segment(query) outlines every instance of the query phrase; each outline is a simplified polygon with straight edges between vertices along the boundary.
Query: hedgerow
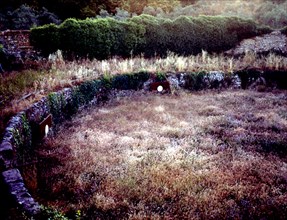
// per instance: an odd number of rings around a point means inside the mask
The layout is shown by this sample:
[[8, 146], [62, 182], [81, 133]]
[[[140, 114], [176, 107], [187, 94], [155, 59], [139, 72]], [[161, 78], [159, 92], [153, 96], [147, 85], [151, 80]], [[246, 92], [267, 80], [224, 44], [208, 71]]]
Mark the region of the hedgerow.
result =
[[36, 35], [33, 31], [32, 34], [30, 36], [31, 44], [33, 44], [35, 48], [41, 50], [44, 55], [48, 55], [52, 52], [58, 51], [56, 50], [61, 47], [60, 41], [61, 43], [60, 37], [59, 28], [57, 25], [53, 24], [48, 24], [50, 25], [46, 25], [38, 27], [36, 31]]
[[110, 18], [88, 19], [84, 20], [68, 19], [59, 26], [53, 25], [48, 25], [31, 29], [31, 42], [37, 48], [43, 51], [44, 54], [52, 53], [57, 49], [63, 50], [65, 54], [74, 58], [80, 57], [84, 57], [100, 59], [106, 59], [112, 56], [118, 56], [127, 57], [131, 54], [135, 55], [144, 54], [148, 57], [156, 55], [164, 56], [170, 51], [182, 55], [188, 55], [197, 54], [204, 50], [208, 52], [220, 52], [229, 49], [234, 46], [242, 39], [270, 32], [271, 29], [261, 27], [251, 20], [245, 20], [240, 18], [234, 17], [207, 16], [193, 17], [181, 16], [174, 20], [158, 18], [147, 15], [136, 16], [125, 21], [120, 21]]

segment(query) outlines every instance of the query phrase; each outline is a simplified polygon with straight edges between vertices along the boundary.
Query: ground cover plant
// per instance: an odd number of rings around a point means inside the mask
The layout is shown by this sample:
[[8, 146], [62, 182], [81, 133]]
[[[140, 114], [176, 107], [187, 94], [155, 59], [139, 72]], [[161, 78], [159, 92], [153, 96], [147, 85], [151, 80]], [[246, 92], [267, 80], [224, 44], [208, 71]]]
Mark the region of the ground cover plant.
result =
[[181, 92], [177, 95], [167, 95], [147, 94], [141, 91], [120, 93], [106, 105], [92, 109], [84, 110], [75, 118], [64, 123], [55, 137], [47, 138], [38, 151], [40, 161], [38, 178], [39, 190], [35, 195], [43, 204], [57, 208], [71, 217], [79, 210], [83, 219], [240, 219], [286, 219], [287, 203], [287, 181], [286, 177], [287, 167], [286, 147], [287, 141], [287, 119], [286, 115], [287, 97], [286, 91], [258, 92], [246, 90], [236, 91], [210, 91], [189, 93]]

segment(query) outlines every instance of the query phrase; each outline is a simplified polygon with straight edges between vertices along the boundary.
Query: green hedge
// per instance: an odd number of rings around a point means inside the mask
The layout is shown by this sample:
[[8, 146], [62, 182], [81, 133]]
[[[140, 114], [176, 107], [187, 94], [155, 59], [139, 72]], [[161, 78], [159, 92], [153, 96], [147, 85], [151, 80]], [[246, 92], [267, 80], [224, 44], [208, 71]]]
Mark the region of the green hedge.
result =
[[115, 55], [124, 57], [128, 57], [131, 53], [135, 55], [144, 54], [149, 57], [156, 55], [165, 56], [168, 51], [174, 52], [181, 55], [188, 55], [200, 53], [203, 49], [209, 52], [220, 52], [229, 49], [237, 44], [242, 39], [259, 35], [270, 32], [270, 28], [262, 28], [252, 21], [234, 17], [207, 16], [193, 17], [182, 16], [174, 20], [158, 18], [147, 15], [136, 16], [125, 21], [120, 21], [109, 18], [78, 20], [72, 19], [68, 19], [59, 26], [53, 25], [46, 25], [41, 27], [33, 28], [31, 32], [31, 43], [45, 54], [53, 53], [57, 49], [63, 50], [65, 54], [74, 57], [85, 57], [101, 59], [105, 59]]
[[144, 25], [146, 28], [146, 43], [144, 53], [149, 56], [156, 54], [162, 55], [166, 55], [167, 51], [171, 51], [181, 55], [186, 55], [197, 54], [204, 50], [211, 52], [220, 52], [232, 48], [243, 39], [271, 32], [271, 28], [261, 27], [251, 20], [246, 20], [236, 17], [206, 16], [195, 17], [181, 16], [174, 20], [157, 18], [147, 15], [143, 15], [131, 18], [130, 20], [136, 23]]
[[44, 55], [48, 55], [53, 52], [54, 52], [58, 49], [61, 48], [61, 41], [59, 32], [59, 28], [57, 25], [53, 24], [48, 24], [50, 25], [46, 25], [38, 27], [32, 30], [30, 37], [31, 44], [37, 49], [42, 51]]

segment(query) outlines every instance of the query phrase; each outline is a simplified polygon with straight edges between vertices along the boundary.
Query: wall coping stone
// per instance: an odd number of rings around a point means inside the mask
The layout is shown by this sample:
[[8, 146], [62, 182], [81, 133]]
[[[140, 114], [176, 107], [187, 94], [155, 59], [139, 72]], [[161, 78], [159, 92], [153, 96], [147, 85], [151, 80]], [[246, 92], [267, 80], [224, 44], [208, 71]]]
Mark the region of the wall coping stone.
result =
[[36, 215], [40, 210], [40, 206], [32, 197], [29, 193], [24, 184], [23, 179], [19, 170], [17, 169], [12, 169], [2, 172], [2, 176], [4, 180], [4, 183], [9, 190], [10, 191], [10, 195], [12, 195], [13, 202], [20, 205], [23, 210], [29, 215]]

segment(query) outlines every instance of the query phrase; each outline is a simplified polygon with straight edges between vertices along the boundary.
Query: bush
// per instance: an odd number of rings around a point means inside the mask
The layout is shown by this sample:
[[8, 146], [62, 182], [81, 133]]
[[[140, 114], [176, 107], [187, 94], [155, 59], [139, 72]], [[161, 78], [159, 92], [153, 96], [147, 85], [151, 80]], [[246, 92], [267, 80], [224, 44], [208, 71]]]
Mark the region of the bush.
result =
[[32, 28], [30, 27], [41, 25], [53, 23], [58, 24], [61, 22], [56, 15], [48, 11], [47, 9], [43, 8], [44, 9], [38, 11], [27, 5], [22, 5], [18, 8], [17, 8], [13, 11], [9, 11], [2, 13], [0, 13], [0, 30], [11, 29], [18, 29], [16, 30], [22, 29], [26, 30]]
[[234, 17], [207, 16], [193, 17], [181, 16], [174, 20], [157, 18], [147, 15], [142, 15], [140, 16], [131, 18], [130, 20], [136, 23], [141, 24], [146, 26], [146, 44], [144, 48], [144, 52], [147, 56], [151, 56], [155, 54], [164, 55], [169, 51], [171, 51], [181, 55], [186, 55], [197, 54], [204, 50], [211, 52], [220, 52], [231, 48], [237, 44], [242, 39], [266, 33], [271, 31], [271, 29], [264, 29], [258, 26], [255, 22]]
[[144, 43], [144, 36], [145, 30], [143, 26], [127, 21], [127, 22], [115, 20], [111, 18], [101, 19], [88, 19], [84, 20], [68, 19], [65, 22], [58, 26], [54, 25], [48, 25], [41, 27], [31, 29], [31, 44], [42, 51], [46, 55], [54, 52], [58, 49], [63, 50], [66, 55], [73, 58], [81, 57], [85, 57], [101, 59], [106, 59], [112, 55], [129, 56], [132, 51], [138, 54], [140, 51], [140, 45]]
[[0, 46], [0, 64], [1, 64], [6, 60], [6, 56], [3, 45], [1, 43]]
[[31, 7], [24, 5], [22, 5], [11, 14], [12, 19], [14, 28], [17, 29], [28, 29], [33, 26], [36, 25], [37, 25], [37, 18], [36, 11], [31, 8]]
[[135, 23], [138, 25], [142, 25], [144, 26], [146, 31], [145, 34], [145, 42], [141, 49], [144, 54], [148, 57], [150, 57], [156, 55], [165, 56], [168, 50], [167, 45], [170, 39], [169, 38], [170, 33], [168, 33], [169, 29], [167, 25], [172, 21], [168, 19], [161, 19], [148, 15], [140, 15], [142, 16], [137, 16], [130, 19], [130, 21]]
[[130, 74], [124, 74], [118, 75], [112, 78], [111, 81], [111, 87], [115, 89], [124, 90], [138, 90], [142, 88], [144, 83], [145, 82], [149, 79], [150, 75], [149, 73], [145, 72], [138, 72], [140, 73]]
[[182, 16], [174, 20], [158, 18], [148, 15], [141, 15], [122, 21], [117, 20], [110, 18], [90, 19], [82, 20], [68, 19], [62, 24], [58, 26], [50, 25], [32, 29], [31, 36], [31, 43], [44, 52], [51, 53], [59, 49], [63, 50], [65, 54], [72, 58], [83, 57], [94, 58], [102, 60], [114, 56], [128, 57], [132, 54], [137, 55], [144, 53], [148, 58], [155, 55], [164, 56], [170, 51], [182, 55], [192, 55], [197, 54], [204, 50], [208, 52], [221, 52], [230, 49], [243, 39], [270, 32], [271, 29], [259, 27], [255, 22], [234, 17], [207, 16], [193, 17]]
[[40, 27], [31, 29], [30, 40], [31, 44], [37, 49], [41, 51], [44, 55], [48, 55], [51, 53], [55, 52], [59, 47], [60, 49], [60, 42], [61, 42], [60, 38], [59, 29], [57, 25], [53, 24], [48, 24], [50, 25], [45, 25]]
[[254, 14], [254, 18], [257, 22], [270, 26], [274, 28], [281, 28], [287, 25], [287, 2], [275, 2], [277, 3], [267, 1], [267, 2], [257, 9]]
[[189, 90], [196, 91], [200, 90], [205, 88], [204, 77], [206, 74], [205, 72], [201, 72], [199, 73], [189, 73], [184, 76], [184, 82], [185, 80], [184, 88]]

